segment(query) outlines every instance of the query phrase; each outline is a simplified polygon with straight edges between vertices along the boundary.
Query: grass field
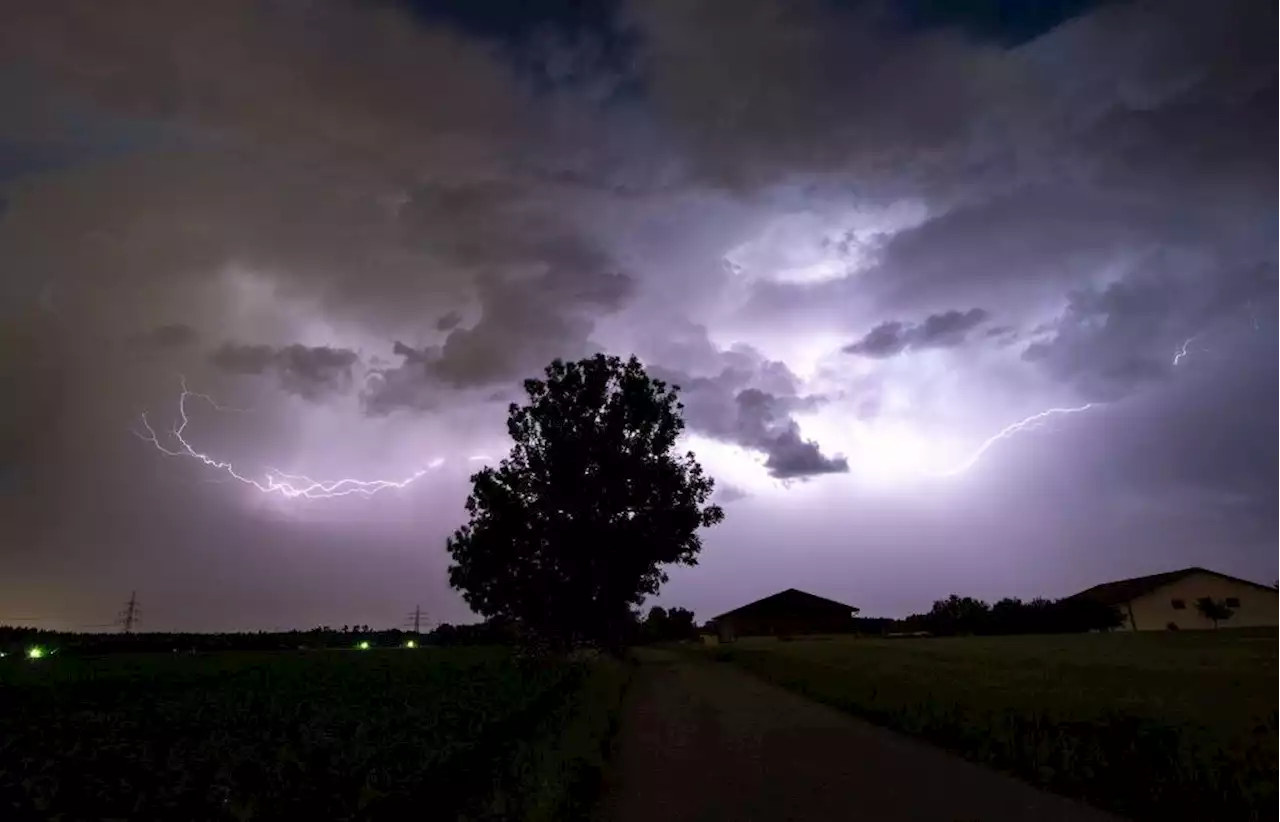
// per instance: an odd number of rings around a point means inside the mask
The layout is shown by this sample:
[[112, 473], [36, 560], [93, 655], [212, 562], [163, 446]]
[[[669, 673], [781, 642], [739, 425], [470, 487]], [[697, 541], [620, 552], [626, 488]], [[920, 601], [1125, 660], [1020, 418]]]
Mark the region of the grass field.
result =
[[1227, 630], [1171, 633], [916, 639], [850, 638], [742, 641], [709, 652], [777, 683], [885, 725], [919, 735], [971, 758], [1137, 819], [1274, 819], [1277, 797], [1277, 634]]
[[71, 658], [0, 660], [0, 818], [253, 819], [564, 819], [580, 813], [627, 676], [624, 667], [606, 660], [522, 661], [499, 649], [405, 650]]

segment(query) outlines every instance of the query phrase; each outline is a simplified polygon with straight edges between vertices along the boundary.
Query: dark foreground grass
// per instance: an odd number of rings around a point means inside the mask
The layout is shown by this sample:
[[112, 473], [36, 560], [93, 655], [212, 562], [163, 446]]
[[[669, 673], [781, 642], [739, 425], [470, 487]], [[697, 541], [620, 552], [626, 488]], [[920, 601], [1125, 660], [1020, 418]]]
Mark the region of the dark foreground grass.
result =
[[630, 679], [631, 665], [603, 656], [592, 664], [586, 677], [567, 699], [544, 716], [533, 734], [521, 741], [508, 761], [502, 786], [491, 796], [483, 811], [488, 818], [525, 820], [529, 822], [555, 822], [588, 819], [598, 792], [607, 756], [617, 728], [623, 694]]
[[922, 736], [973, 759], [1008, 771], [1035, 783], [1138, 819], [1274, 819], [1277, 805], [1277, 635], [1226, 630], [1211, 632], [889, 640], [864, 638], [743, 642], [713, 652], [758, 675], [884, 725]]
[[496, 649], [405, 650], [121, 657], [90, 659], [3, 660], [0, 685], [0, 818], [259, 819], [513, 819], [566, 818], [591, 788], [593, 771], [626, 677], [622, 666], [603, 660], [522, 660]]

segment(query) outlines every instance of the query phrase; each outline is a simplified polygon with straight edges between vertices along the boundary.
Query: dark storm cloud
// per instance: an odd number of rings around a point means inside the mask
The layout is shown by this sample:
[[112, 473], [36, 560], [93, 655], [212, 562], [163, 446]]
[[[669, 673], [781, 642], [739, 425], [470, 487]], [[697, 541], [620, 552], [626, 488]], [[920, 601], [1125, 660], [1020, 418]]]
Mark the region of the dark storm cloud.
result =
[[988, 313], [980, 308], [974, 308], [964, 312], [953, 310], [928, 316], [924, 323], [914, 329], [912, 336], [912, 344], [921, 347], [951, 347], [963, 343], [966, 334], [987, 319]]
[[[165, 3], [129, 0], [108, 14], [57, 0], [11, 15], [0, 33], [0, 53], [37, 79], [138, 121], [169, 124], [173, 133], [163, 152], [135, 153], [68, 179], [21, 192], [28, 245], [60, 279], [84, 279], [76, 273], [93, 269], [97, 283], [127, 280], [175, 302], [192, 297], [191, 283], [235, 264], [272, 279], [281, 294], [321, 299], [323, 309], [368, 323], [392, 325], [387, 336], [402, 336], [410, 324], [421, 327], [424, 308], [448, 311], [473, 300], [477, 275], [506, 277], [516, 268], [551, 264], [547, 257], [608, 258], [568, 216], [579, 205], [520, 179], [514, 157], [546, 158], [578, 153], [578, 142], [549, 143], [550, 116], [484, 44], [467, 41], [448, 27], [422, 25], [388, 6], [375, 10], [344, 2], [323, 5], [233, 1], [181, 11]], [[586, 145], [599, 144], [585, 126], [576, 130]]]
[[[813, 0], [785, 3], [758, 0], [736, 3], [734, 15], [724, 15], [717, 4], [651, 0], [629, 9], [642, 34], [655, 95], [704, 164], [701, 170], [741, 184], [806, 174], [849, 174], [863, 192], [914, 189], [939, 200], [976, 189], [996, 190], [1090, 170], [1102, 157], [1119, 173], [1130, 159], [1153, 170], [1175, 160], [1200, 173], [1211, 159], [1228, 159], [1243, 146], [1251, 158], [1276, 126], [1261, 119], [1257, 104], [1274, 98], [1275, 79], [1268, 59], [1276, 9], [1250, 0], [1213, 4], [1196, 1], [1112, 4], [1011, 50], [952, 30], [930, 30], [903, 25], [893, 5], [866, 4], [844, 9]], [[1177, 122], [1178, 134], [1196, 139], [1152, 140], [1154, 155], [1132, 150], [1154, 136], [1154, 127], [1166, 118]], [[1264, 126], [1262, 136], [1225, 127], [1221, 117], [1235, 125]], [[1147, 171], [1133, 168], [1122, 176], [1147, 178]], [[1253, 163], [1234, 154], [1238, 170]], [[1090, 54], [1088, 67], [1078, 65], [1079, 54]]]
[[263, 344], [243, 344], [225, 343], [210, 355], [210, 361], [217, 367], [225, 371], [236, 374], [261, 375], [274, 365], [277, 350], [274, 346]]
[[[494, 128], [511, 110], [499, 69], [481, 50], [464, 44], [448, 29], [416, 26], [389, 7], [373, 12], [354, 3], [300, 4], [236, 0], [181, 9], [155, 0], [126, 0], [109, 10], [56, 0], [11, 10], [0, 38], [4, 53], [30, 70], [40, 71], [128, 115], [160, 121], [192, 122], [252, 131], [262, 142], [299, 149], [310, 143], [312, 159], [336, 160], [334, 153], [380, 146], [387, 161], [401, 158], [415, 140], [438, 146], [465, 128], [475, 135], [494, 135]], [[405, 106], [405, 101], [417, 98], [429, 82], [436, 106]], [[336, 56], [331, 36], [342, 34], [341, 58]], [[469, 96], [481, 89], [492, 96], [482, 100]], [[452, 73], [448, 82], [435, 80]]]
[[[134, 117], [176, 125], [165, 153], [133, 156], [26, 194], [24, 232], [41, 265], [71, 280], [90, 268], [97, 276], [73, 284], [82, 292], [125, 278], [153, 304], [181, 305], [192, 300], [194, 282], [207, 282], [235, 267], [273, 286], [272, 295], [316, 304], [314, 309], [422, 350], [440, 346], [431, 376], [447, 386], [473, 386], [525, 376], [553, 357], [590, 354], [589, 335], [597, 319], [624, 303], [634, 286], [588, 223], [597, 194], [548, 185], [529, 170], [571, 165], [583, 180], [592, 176], [612, 143], [590, 122], [573, 119], [565, 129], [556, 119], [565, 106], [534, 105], [529, 89], [484, 44], [466, 40], [448, 26], [425, 26], [387, 7], [376, 11], [341, 2], [314, 7], [233, 1], [179, 14], [165, 4], [132, 0], [110, 15], [78, 9], [74, 31], [61, 25], [72, 13], [58, 1], [20, 13], [0, 35], [5, 53], [36, 73]], [[420, 402], [420, 375], [403, 372], [369, 384], [378, 411]], [[448, 336], [434, 341], [426, 314], [439, 316], [435, 330]], [[304, 363], [294, 381], [302, 391], [310, 384]], [[105, 295], [140, 311], [140, 300]], [[625, 170], [626, 159], [612, 156], [608, 168]], [[235, 335], [250, 338], [262, 330], [248, 327]], [[341, 59], [333, 57], [334, 38], [341, 41]], [[556, 91], [558, 103], [579, 93]]]
[[281, 347], [259, 344], [245, 344], [225, 343], [210, 355], [210, 361], [215, 367], [233, 374], [274, 376], [282, 390], [313, 401], [350, 390], [353, 378], [353, 368], [359, 360], [359, 355], [354, 351], [323, 346], [308, 346], [293, 344]]
[[662, 357], [671, 362], [684, 362], [689, 371], [655, 362], [647, 366], [650, 375], [679, 387], [684, 417], [689, 431], [764, 454], [767, 471], [778, 479], [793, 479], [848, 471], [848, 462], [843, 456], [826, 457], [816, 442], [803, 439], [792, 413], [813, 409], [822, 403], [822, 397], [799, 394], [799, 381], [784, 363], [770, 360], [752, 347], [740, 344], [721, 351], [709, 340], [703, 327], [681, 323], [647, 346], [654, 358]]
[[380, 416], [399, 409], [425, 409], [437, 407], [440, 395], [452, 389], [476, 389], [520, 381], [537, 375], [552, 359], [580, 359], [598, 349], [589, 339], [597, 318], [621, 307], [631, 295], [635, 283], [626, 274], [600, 272], [594, 267], [606, 264], [604, 259], [566, 246], [551, 267], [540, 275], [504, 278], [484, 277], [477, 284], [480, 319], [472, 326], [451, 328], [442, 344], [418, 349], [397, 341], [392, 352], [403, 359], [398, 367], [372, 369], [361, 397], [367, 413]]
[[435, 329], [446, 334], [441, 342], [418, 349], [403, 345], [394, 352], [405, 359], [400, 367], [380, 370], [365, 392], [365, 403], [371, 413], [383, 414], [400, 407], [420, 409], [437, 388], [476, 388], [503, 382], [515, 382], [539, 372], [551, 359], [584, 357], [598, 348], [589, 339], [596, 322], [625, 306], [635, 293], [636, 282], [595, 239], [576, 229], [542, 192], [510, 183], [480, 183], [462, 186], [427, 185], [416, 188], [401, 209], [399, 224], [443, 264], [472, 273], [471, 282], [463, 294], [478, 317], [472, 325], [463, 325], [463, 312], [454, 309], [437, 320]]
[[[892, 141], [896, 111], [847, 105], [860, 92], [846, 92], [837, 73], [824, 80], [787, 83], [788, 60], [768, 64], [772, 79], [725, 117], [762, 118], [776, 110], [848, 112], [856, 139], [843, 141], [841, 128], [796, 129], [791, 140], [820, 143], [802, 159], [787, 156], [785, 140], [774, 155], [761, 143], [748, 156], [721, 150], [707, 161], [712, 170], [746, 164], [735, 176], [773, 174], [772, 160], [786, 157], [782, 169], [819, 165], [831, 175], [850, 173], [860, 197], [872, 202], [917, 197], [929, 212], [919, 224], [874, 241], [855, 272], [841, 279], [816, 285], [760, 282], [750, 311], [757, 322], [789, 317], [858, 323], [850, 308], [872, 306], [882, 312], [937, 311], [969, 299], [1013, 318], [1074, 288], [1121, 271], [1150, 249], [1169, 248], [1209, 256], [1232, 268], [1260, 249], [1275, 258], [1274, 219], [1258, 219], [1275, 211], [1276, 80], [1273, 64], [1275, 9], [1263, 3], [1117, 3], [1069, 23], [1014, 50], [999, 50], [934, 33], [935, 50], [956, 79], [939, 82], [935, 88], [963, 91], [935, 116], [965, 120], [965, 129], [920, 129]], [[778, 36], [773, 46], [805, 69], [799, 51], [832, 48], [846, 33], [815, 7], [799, 5], [779, 22], [779, 31], [797, 30], [790, 41]], [[728, 63], [689, 67], [699, 77], [671, 94], [687, 94], [701, 82], [728, 82]], [[912, 35], [889, 31], [876, 48], [924, 49]], [[910, 87], [931, 69], [904, 65], [901, 79]], [[908, 157], [883, 167], [871, 161], [900, 146]], [[811, 201], [839, 203], [839, 195], [814, 185]], [[681, 49], [720, 34], [700, 31], [680, 38]], [[774, 87], [806, 99], [801, 102], [773, 101]], [[1090, 54], [1087, 70], [1079, 66], [1079, 54]], [[860, 139], [870, 140], [873, 151], [860, 151]]]
[[964, 343], [968, 332], [985, 321], [988, 315], [984, 309], [975, 308], [964, 312], [953, 310], [928, 316], [923, 323], [913, 324], [897, 321], [890, 321], [877, 325], [861, 339], [843, 348], [845, 352], [875, 358], [887, 358], [915, 349], [947, 348], [960, 346]]
[[1028, 345], [1022, 356], [1055, 378], [1072, 383], [1089, 399], [1116, 399], [1145, 384], [1172, 375], [1174, 354], [1186, 343], [1214, 328], [1247, 327], [1252, 321], [1245, 309], [1253, 303], [1274, 305], [1277, 298], [1274, 265], [1265, 262], [1233, 269], [1202, 269], [1203, 262], [1162, 254], [1153, 256], [1122, 279], [1103, 287], [1076, 291], [1070, 297], [1068, 307], [1053, 325], [1050, 338]]
[[767, 456], [765, 467], [772, 476], [781, 479], [794, 479], [832, 473], [848, 472], [848, 460], [841, 456], [831, 457], [824, 456], [816, 442], [802, 439], [798, 424], [788, 416], [791, 403], [755, 388], [748, 388], [738, 393], [735, 398], [737, 409], [737, 442], [759, 450]]
[[[632, 282], [626, 275], [557, 266], [541, 277], [505, 281], [483, 280], [479, 286], [480, 319], [474, 326], [452, 329], [442, 346], [440, 358], [432, 368], [442, 381], [458, 387], [471, 387], [527, 377], [556, 357], [577, 359], [592, 352], [589, 337], [596, 318], [620, 307], [631, 292]], [[583, 259], [582, 263], [604, 263], [600, 260]]]
[[158, 326], [131, 339], [134, 344], [162, 349], [179, 349], [194, 345], [200, 338], [199, 332], [191, 326], [183, 323], [169, 323]]
[[718, 183], [746, 189], [793, 176], [856, 173], [859, 184], [871, 192], [890, 177], [921, 176], [956, 158], [979, 162], [984, 152], [975, 138], [1003, 125], [1028, 89], [998, 64], [999, 49], [973, 45], [958, 37], [927, 34], [902, 36], [893, 18], [871, 4], [845, 10], [815, 0], [787, 3], [753, 0], [735, 4], [732, 15], [715, 3], [688, 3], [672, 0], [632, 4], [629, 13], [644, 36], [642, 51], [653, 94], [698, 161], [697, 171]]
[[851, 353], [878, 358], [892, 357], [906, 350], [908, 343], [907, 334], [910, 329], [899, 321], [890, 321], [877, 325], [861, 339], [843, 348], [846, 353]]
[[[1276, 478], [1280, 451], [1277, 396], [1280, 386], [1273, 360], [1274, 342], [1244, 326], [1234, 330], [1236, 337], [1245, 337], [1244, 345], [1223, 352], [1201, 351], [1191, 355], [1202, 357], [1199, 363], [1189, 359], [1188, 368], [1199, 366], [1199, 372], [1182, 384], [1170, 384], [1167, 393], [1154, 393], [1146, 410], [1152, 411], [1148, 423], [1158, 429], [1157, 435], [1135, 435], [1133, 446], [1143, 458], [1130, 461], [1121, 470], [1131, 474], [1145, 473], [1143, 480], [1185, 484], [1237, 505], [1242, 526], [1255, 528], [1274, 539], [1277, 516]], [[1224, 405], [1232, 408], [1229, 426], [1222, 425]], [[1244, 363], [1230, 361], [1239, 352], [1251, 354]]]
[[450, 331], [459, 325], [462, 320], [461, 314], [457, 310], [447, 312], [438, 318], [436, 325], [437, 330], [442, 331]]
[[365, 412], [372, 416], [383, 416], [399, 410], [429, 411], [439, 407], [444, 390], [439, 380], [434, 378], [431, 366], [440, 359], [439, 345], [418, 350], [396, 341], [393, 353], [403, 359], [399, 365], [371, 368], [360, 395], [361, 405]]

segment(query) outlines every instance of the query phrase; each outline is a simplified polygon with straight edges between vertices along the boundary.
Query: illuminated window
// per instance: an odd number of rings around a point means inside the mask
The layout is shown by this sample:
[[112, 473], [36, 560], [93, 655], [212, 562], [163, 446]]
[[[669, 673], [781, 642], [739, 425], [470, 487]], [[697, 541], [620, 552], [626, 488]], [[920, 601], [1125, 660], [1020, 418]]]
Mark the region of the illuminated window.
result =
[[1185, 600], [1176, 598], [1171, 600], [1171, 605], [1173, 609], [1178, 610], [1184, 610], [1186, 606]]
[[1227, 597], [1225, 600], [1225, 606], [1232, 608], [1240, 608], [1240, 602], [1239, 598], [1235, 597]]

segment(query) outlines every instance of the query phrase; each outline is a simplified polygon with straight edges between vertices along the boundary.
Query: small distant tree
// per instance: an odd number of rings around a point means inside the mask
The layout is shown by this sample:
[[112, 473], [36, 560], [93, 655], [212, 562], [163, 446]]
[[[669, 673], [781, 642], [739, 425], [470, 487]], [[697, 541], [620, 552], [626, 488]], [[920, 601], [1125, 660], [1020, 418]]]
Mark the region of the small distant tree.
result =
[[667, 637], [669, 623], [666, 609], [660, 606], [653, 606], [650, 610], [640, 626], [640, 636], [642, 640], [649, 642], [661, 641]]
[[667, 617], [668, 636], [674, 640], [683, 640], [695, 637], [697, 633], [694, 613], [690, 610], [684, 608], [676, 607], [668, 610]]
[[986, 633], [990, 618], [990, 606], [983, 601], [972, 597], [963, 597], [953, 594], [946, 599], [935, 601], [931, 610], [925, 617], [924, 621], [928, 626], [927, 630], [938, 635], [977, 634]]
[[1234, 615], [1234, 610], [1226, 605], [1225, 601], [1206, 596], [1197, 599], [1195, 604], [1198, 612], [1206, 618], [1212, 621], [1215, 629], [1219, 628], [1219, 623], [1230, 619]]
[[687, 609], [675, 607], [668, 610], [658, 606], [653, 606], [640, 627], [640, 635], [643, 640], [650, 642], [677, 641], [689, 639], [697, 635], [693, 612]]
[[1029, 606], [1020, 599], [1016, 598], [1005, 598], [995, 602], [991, 607], [988, 624], [989, 631], [993, 634], [1011, 634], [1032, 633], [1036, 632], [1038, 626], [1032, 624], [1028, 619]]
[[448, 541], [450, 582], [479, 615], [512, 620], [526, 636], [562, 646], [580, 643], [615, 645], [634, 627], [634, 609], [666, 581], [665, 565], [694, 565], [701, 547], [699, 530], [721, 522], [723, 510], [708, 503], [714, 486], [692, 455], [673, 452], [683, 426], [677, 388], [650, 377], [636, 358], [626, 361], [601, 354], [576, 362], [553, 361], [542, 378], [525, 381], [527, 404], [509, 406], [507, 428], [515, 445], [498, 468], [487, 467], [472, 476], [473, 490], [465, 505], [470, 519]]

